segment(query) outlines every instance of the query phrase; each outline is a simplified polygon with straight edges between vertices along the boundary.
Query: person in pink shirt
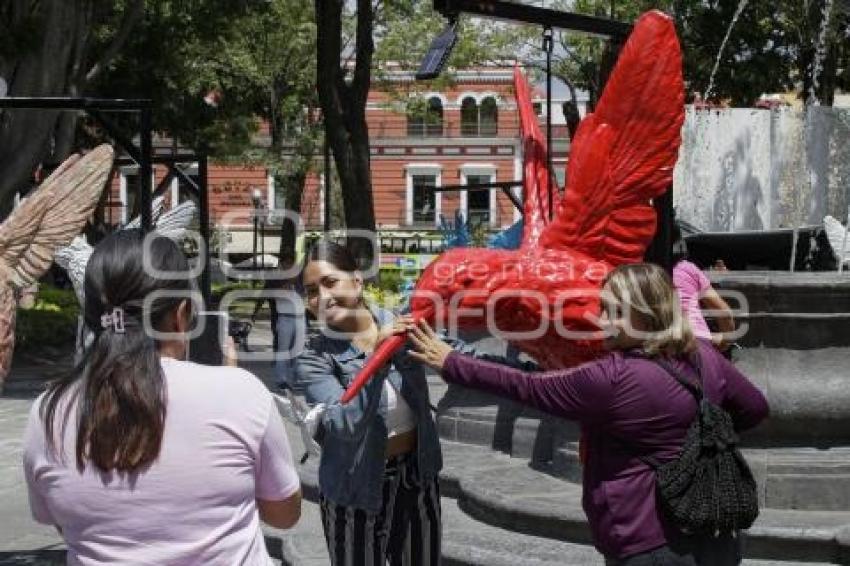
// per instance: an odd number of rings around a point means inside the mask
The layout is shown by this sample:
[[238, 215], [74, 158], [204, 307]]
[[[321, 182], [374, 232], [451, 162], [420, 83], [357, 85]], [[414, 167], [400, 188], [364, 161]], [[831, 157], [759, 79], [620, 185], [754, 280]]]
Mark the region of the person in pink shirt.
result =
[[[722, 350], [726, 350], [729, 345], [724, 335], [735, 331], [734, 320], [729, 306], [712, 286], [709, 279], [700, 268], [688, 260], [687, 246], [678, 226], [674, 224], [673, 233], [673, 264], [672, 281], [678, 293], [682, 309], [687, 316], [694, 334], [698, 338], [709, 340]], [[719, 332], [715, 334], [711, 332], [703, 314], [703, 309], [709, 310], [717, 324]]]
[[192, 318], [188, 261], [175, 243], [164, 237], [153, 237], [146, 252], [142, 231], [131, 230], [114, 233], [97, 246], [87, 266], [85, 282], [85, 322], [96, 335], [74, 373], [52, 384], [33, 406], [25, 434], [23, 463], [33, 517], [39, 522], [55, 525], [68, 545], [68, 564], [93, 565], [271, 564], [259, 520], [278, 528], [290, 528], [300, 517], [301, 493], [284, 427], [269, 391], [253, 374], [233, 366], [213, 367], [187, 362], [187, 334]]

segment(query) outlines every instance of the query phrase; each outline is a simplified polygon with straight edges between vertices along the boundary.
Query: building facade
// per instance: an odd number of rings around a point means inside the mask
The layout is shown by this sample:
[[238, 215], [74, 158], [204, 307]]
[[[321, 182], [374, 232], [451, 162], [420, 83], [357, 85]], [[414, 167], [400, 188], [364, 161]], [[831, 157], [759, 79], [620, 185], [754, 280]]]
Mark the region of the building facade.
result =
[[[399, 251], [438, 251], [441, 216], [452, 222], [458, 210], [472, 223], [492, 232], [508, 227], [521, 217], [510, 199], [499, 190], [440, 192], [436, 187], [522, 180], [522, 151], [511, 69], [494, 68], [458, 72], [451, 88], [432, 92], [413, 91], [414, 74], [400, 71], [388, 73], [393, 93], [376, 89], [370, 93], [366, 110], [370, 136], [372, 186], [377, 228], [383, 236], [404, 240]], [[264, 226], [259, 248], [276, 255], [279, 245], [279, 226], [274, 211], [286, 206], [266, 168], [211, 163], [207, 174], [211, 222], [219, 231], [227, 254], [253, 253], [252, 195], [258, 191], [272, 213]], [[137, 166], [119, 167], [106, 208], [107, 223], [124, 223], [135, 208], [139, 179]], [[306, 230], [321, 230], [325, 217], [324, 176], [316, 173], [307, 179], [300, 212]], [[553, 100], [554, 165], [562, 182], [568, 144], [560, 100]], [[167, 209], [186, 199], [191, 193], [183, 180], [173, 179], [164, 188]], [[545, 101], [539, 92], [535, 106], [545, 127]], [[155, 167], [153, 186], [157, 187], [167, 174], [164, 166]], [[188, 163], [181, 166], [188, 177], [197, 178], [197, 164]], [[408, 113], [408, 99], [426, 107], [424, 112]], [[521, 187], [511, 189], [519, 197]]]

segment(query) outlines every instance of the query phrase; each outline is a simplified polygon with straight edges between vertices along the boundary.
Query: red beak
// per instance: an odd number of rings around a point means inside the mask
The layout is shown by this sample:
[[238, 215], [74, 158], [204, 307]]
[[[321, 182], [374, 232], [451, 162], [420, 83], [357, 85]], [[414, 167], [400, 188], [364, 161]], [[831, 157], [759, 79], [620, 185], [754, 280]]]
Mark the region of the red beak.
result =
[[[367, 360], [360, 372], [357, 374], [341, 398], [341, 402], [345, 404], [352, 400], [382, 366], [386, 364], [399, 349], [403, 346], [407, 339], [406, 333], [393, 336], [383, 341]], [[429, 320], [434, 315], [433, 308], [429, 308], [422, 310], [413, 312], [412, 317], [416, 323], [423, 319]]]

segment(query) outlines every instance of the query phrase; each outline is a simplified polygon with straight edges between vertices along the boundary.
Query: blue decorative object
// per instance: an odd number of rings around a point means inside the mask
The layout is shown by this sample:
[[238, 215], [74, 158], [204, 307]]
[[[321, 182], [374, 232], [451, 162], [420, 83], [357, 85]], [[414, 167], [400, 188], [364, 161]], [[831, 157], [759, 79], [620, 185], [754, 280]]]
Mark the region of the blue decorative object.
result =
[[471, 246], [471, 234], [469, 224], [460, 210], [456, 210], [455, 215], [455, 221], [453, 224], [448, 222], [442, 214], [440, 216], [440, 230], [442, 234], [445, 249]]
[[488, 238], [487, 247], [495, 249], [518, 249], [521, 242], [523, 230], [523, 220], [520, 219], [510, 227]]

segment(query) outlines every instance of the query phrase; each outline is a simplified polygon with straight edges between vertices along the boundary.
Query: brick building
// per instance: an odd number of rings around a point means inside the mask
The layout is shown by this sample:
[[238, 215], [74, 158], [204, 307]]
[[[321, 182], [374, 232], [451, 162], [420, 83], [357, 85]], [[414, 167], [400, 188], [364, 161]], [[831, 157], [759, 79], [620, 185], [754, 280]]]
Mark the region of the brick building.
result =
[[[453, 86], [443, 91], [417, 93], [427, 105], [428, 118], [407, 114], [398, 94], [412, 84], [414, 74], [400, 71], [388, 73], [396, 94], [391, 98], [386, 92], [372, 90], [366, 107], [371, 146], [371, 165], [376, 224], [383, 235], [407, 239], [422, 238], [429, 243], [427, 252], [439, 245], [440, 214], [451, 220], [459, 208], [467, 218], [493, 231], [508, 227], [519, 218], [519, 213], [507, 197], [498, 190], [486, 192], [434, 192], [433, 187], [522, 179], [522, 162], [518, 117], [513, 92], [512, 69], [493, 68], [458, 72]], [[273, 179], [265, 168], [212, 163], [209, 167], [208, 182], [211, 223], [223, 230], [225, 250], [230, 253], [252, 253], [253, 236], [251, 195], [258, 188], [272, 210], [283, 208], [282, 195], [276, 193]], [[139, 180], [137, 167], [120, 167], [113, 182], [108, 217], [113, 222], [126, 222], [133, 206]], [[308, 178], [303, 198], [301, 214], [307, 230], [321, 230], [324, 217], [324, 180], [322, 174]], [[555, 164], [558, 177], [562, 178], [568, 144], [560, 100], [553, 101]], [[182, 181], [174, 179], [165, 190], [166, 208], [189, 197]], [[277, 253], [279, 242], [273, 213], [271, 223], [265, 226], [264, 248], [267, 253]], [[539, 95], [535, 106], [544, 125], [545, 98]], [[154, 176], [154, 187], [165, 177], [166, 169], [157, 165]], [[191, 177], [197, 175], [197, 167], [187, 163], [182, 169]]]

